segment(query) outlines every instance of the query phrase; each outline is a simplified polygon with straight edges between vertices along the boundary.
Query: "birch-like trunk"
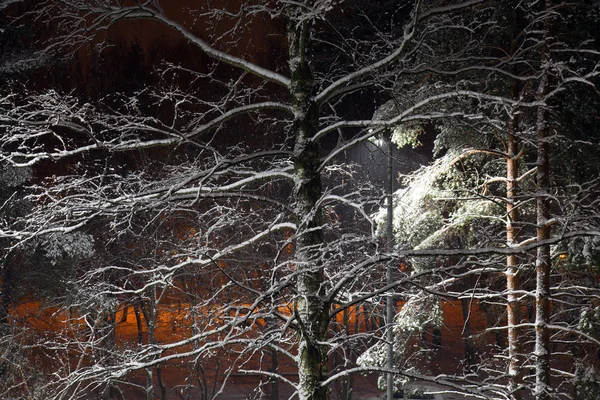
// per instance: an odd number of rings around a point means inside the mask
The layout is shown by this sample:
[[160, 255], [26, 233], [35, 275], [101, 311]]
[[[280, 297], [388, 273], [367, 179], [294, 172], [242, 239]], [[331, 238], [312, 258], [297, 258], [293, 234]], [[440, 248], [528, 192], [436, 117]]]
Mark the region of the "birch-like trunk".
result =
[[298, 363], [299, 383], [298, 392], [300, 400], [323, 400], [329, 398], [329, 389], [321, 385], [327, 377], [327, 354], [323, 344], [325, 340], [329, 318], [329, 304], [321, 297], [324, 281], [324, 277], [321, 265], [321, 255], [323, 242], [322, 221], [322, 212], [318, 205], [323, 191], [319, 169], [320, 161], [320, 147], [318, 142], [311, 140], [318, 128], [318, 109], [314, 97], [315, 84], [311, 67], [310, 41], [312, 24], [308, 21], [289, 21], [288, 28], [289, 54], [291, 74], [290, 94], [292, 98], [294, 118], [292, 129], [295, 138], [294, 153], [294, 162], [296, 185], [294, 194], [295, 209], [297, 216], [297, 232], [295, 266], [298, 273], [295, 315], [299, 326]]

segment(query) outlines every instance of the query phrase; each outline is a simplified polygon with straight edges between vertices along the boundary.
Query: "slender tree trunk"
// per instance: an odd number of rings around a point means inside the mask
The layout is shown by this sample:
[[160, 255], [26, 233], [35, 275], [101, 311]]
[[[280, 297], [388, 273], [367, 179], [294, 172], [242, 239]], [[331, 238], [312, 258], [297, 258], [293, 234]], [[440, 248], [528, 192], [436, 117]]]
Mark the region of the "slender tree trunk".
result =
[[[100, 316], [97, 320], [98, 331], [99, 335], [98, 336], [102, 338], [102, 361], [108, 365], [114, 364], [114, 357], [116, 341], [117, 309], [115, 308]], [[107, 394], [110, 399], [117, 400], [124, 400], [123, 394], [116, 381], [110, 380], [107, 386]]]
[[124, 306], [121, 316], [120, 323], [125, 323], [127, 320], [128, 313], [129, 307], [129, 303], [126, 303]]
[[[521, 307], [521, 302], [517, 293], [521, 288], [519, 266], [519, 258], [515, 255], [508, 255], [506, 261], [506, 271], [507, 293], [508, 300], [507, 307], [508, 342], [508, 372], [510, 389], [515, 399], [522, 399], [522, 393], [520, 389], [522, 385], [522, 347], [520, 339]], [[518, 230], [519, 216], [517, 199], [519, 168], [519, 142], [516, 133], [518, 126], [518, 115], [512, 114], [509, 118], [508, 129], [506, 170], [507, 178], [506, 201], [507, 220], [506, 225], [506, 242], [509, 247], [514, 245], [518, 242], [519, 228]], [[513, 86], [513, 99], [517, 96], [516, 90]]]
[[311, 23], [305, 20], [301, 22], [290, 20], [288, 27], [289, 54], [291, 74], [291, 83], [290, 92], [294, 114], [293, 131], [295, 139], [294, 152], [294, 164], [296, 180], [295, 199], [298, 226], [297, 233], [295, 266], [299, 274], [297, 281], [297, 295], [295, 305], [296, 320], [299, 326], [298, 362], [299, 378], [298, 390], [300, 400], [318, 400], [329, 399], [329, 390], [321, 384], [327, 377], [327, 353], [322, 344], [325, 340], [329, 321], [329, 304], [324, 301], [321, 296], [325, 279], [322, 272], [321, 255], [323, 242], [322, 221], [322, 212], [318, 204], [322, 194], [322, 184], [319, 170], [320, 160], [320, 145], [312, 139], [318, 128], [318, 109], [314, 99], [315, 84], [311, 67], [310, 40]]
[[0, 283], [0, 324], [8, 325], [9, 321], [10, 296], [12, 280], [11, 279], [10, 268], [7, 260], [5, 260], [2, 267], [2, 279]]
[[461, 305], [464, 324], [464, 329], [463, 333], [465, 348], [465, 369], [468, 373], [472, 373], [476, 372], [476, 354], [475, 347], [472, 335], [472, 331], [470, 321], [470, 306], [471, 300], [466, 298], [461, 298]]
[[[271, 377], [271, 400], [279, 400], [279, 381], [276, 377]], [[279, 369], [278, 360], [278, 352], [274, 347], [271, 351], [271, 362], [272, 360], [271, 372], [278, 373]]]
[[142, 321], [140, 313], [140, 306], [137, 302], [138, 302], [136, 299], [136, 302], [133, 306], [134, 314], [135, 314], [136, 322], [138, 337], [138, 343], [140, 346], [143, 342], [143, 328]]
[[[157, 317], [156, 288], [152, 287], [150, 290], [149, 295], [150, 299], [147, 311], [144, 314], [148, 329], [148, 343], [153, 345], [157, 343], [155, 334]], [[146, 369], [147, 387], [146, 389], [147, 393], [147, 399], [150, 400], [154, 398], [154, 394], [153, 375], [152, 368]], [[161, 367], [154, 367], [157, 377], [157, 381], [160, 391], [160, 400], [166, 400], [166, 388], [162, 379], [162, 374]]]
[[10, 308], [13, 301], [14, 293], [16, 285], [15, 284], [15, 273], [13, 265], [15, 261], [15, 257], [12, 257], [10, 253], [5, 255], [0, 265], [2, 269], [2, 276], [0, 282], [0, 325], [10, 325]]
[[[537, 248], [536, 267], [536, 311], [535, 330], [536, 384], [535, 392], [537, 399], [542, 400], [549, 398], [548, 391], [550, 376], [550, 343], [548, 326], [550, 315], [550, 270], [551, 262], [549, 245], [543, 245]], [[542, 241], [550, 238], [550, 227], [548, 223], [550, 217], [548, 197], [549, 181], [549, 148], [547, 130], [547, 111], [541, 108], [538, 114], [538, 123], [537, 144], [538, 148], [537, 167], [537, 240]]]
[[[523, 346], [521, 340], [521, 330], [519, 326], [522, 321], [522, 302], [518, 293], [521, 289], [520, 261], [516, 255], [508, 255], [506, 261], [507, 297], [507, 317], [508, 365], [509, 387], [515, 399], [521, 399], [523, 395], [522, 385], [523, 381]], [[519, 129], [519, 115], [515, 109], [509, 116], [508, 125], [506, 172], [507, 183], [506, 188], [506, 211], [507, 215], [506, 232], [506, 242], [508, 247], [513, 246], [519, 242], [520, 228], [520, 218], [518, 205], [519, 185], [518, 180], [521, 154], [519, 150], [520, 145], [518, 133]], [[525, 23], [518, 0], [508, 3], [512, 9], [512, 40], [510, 50], [510, 55], [516, 55], [521, 39], [522, 30]], [[518, 100], [520, 96], [520, 84], [516, 79], [511, 86], [510, 95], [513, 100]], [[518, 67], [514, 67], [514, 73], [519, 74]]]
[[[550, 335], [548, 326], [550, 317], [550, 275], [551, 261], [549, 244], [537, 247], [536, 266], [536, 292], [535, 347], [534, 351], [536, 371], [535, 395], [538, 400], [545, 400], [550, 398]], [[542, 241], [550, 238], [550, 215], [549, 192], [550, 187], [549, 122], [549, 114], [547, 106], [539, 106], [537, 114], [537, 148], [536, 199], [537, 221], [537, 241]], [[549, 76], [548, 72], [549, 56], [548, 41], [551, 34], [551, 21], [548, 17], [544, 23], [544, 42], [541, 52], [541, 64], [544, 69], [536, 95], [538, 101], [544, 101], [546, 96], [549, 92]], [[551, 2], [546, 0], [546, 10], [550, 10]]]
[[[143, 312], [148, 330], [148, 343], [150, 344], [154, 343], [154, 316], [152, 300], [149, 305], [147, 310], [142, 305], [142, 312]], [[145, 372], [146, 374], [146, 400], [154, 400], [154, 389], [152, 368], [146, 368]]]
[[[348, 375], [342, 379], [342, 383], [341, 400], [352, 400], [352, 386], [353, 384], [352, 375]], [[350, 337], [349, 313], [349, 309], [344, 309], [343, 314], [343, 324], [346, 335]], [[358, 306], [355, 310], [355, 314], [354, 323], [355, 325], [354, 332], [358, 332], [358, 328], [356, 326], [358, 319], [359, 311]], [[353, 361], [353, 352], [351, 348], [348, 348], [348, 353], [347, 357], [351, 357], [351, 360], [345, 359], [344, 361], [346, 366], [348, 365], [349, 361]]]
[[573, 395], [572, 399], [585, 399], [585, 393], [582, 393], [581, 387], [583, 382], [585, 382], [585, 367], [581, 361], [585, 358], [586, 354], [585, 350], [582, 344], [575, 339], [574, 339], [571, 346], [571, 351], [573, 356], [574, 364]]

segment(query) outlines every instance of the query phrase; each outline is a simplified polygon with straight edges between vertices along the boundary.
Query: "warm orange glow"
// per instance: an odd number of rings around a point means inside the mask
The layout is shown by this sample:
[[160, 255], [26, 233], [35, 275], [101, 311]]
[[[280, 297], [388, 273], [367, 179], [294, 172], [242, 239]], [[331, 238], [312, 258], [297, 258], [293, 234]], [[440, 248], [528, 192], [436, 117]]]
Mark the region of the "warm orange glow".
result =
[[[11, 314], [18, 323], [26, 325], [45, 335], [50, 332], [57, 332], [56, 340], [69, 342], [74, 338], [88, 339], [91, 332], [88, 323], [114, 326], [116, 344], [120, 346], [135, 346], [141, 340], [144, 344], [149, 341], [148, 326], [143, 313], [132, 305], [121, 305], [113, 315], [100, 315], [96, 321], [87, 321], [80, 310], [49, 308], [37, 301], [25, 302], [11, 310]], [[252, 317], [253, 312], [265, 316], [266, 309], [252, 309], [252, 304], [240, 303], [210, 307], [199, 307], [180, 298], [171, 297], [169, 301], [157, 304], [155, 338], [158, 343], [165, 344], [177, 342], [193, 336], [197, 332], [193, 330], [194, 323], [201, 323], [202, 329], [211, 330], [229, 322], [235, 318], [239, 321], [236, 333], [246, 336], [260, 335], [270, 327], [268, 320]], [[379, 329], [383, 321], [380, 316], [380, 305], [374, 304], [352, 306], [335, 314], [332, 328], [334, 332], [346, 331], [350, 335]], [[442, 328], [442, 335], [445, 345], [462, 352], [463, 338], [461, 334], [465, 322], [460, 300], [441, 302], [444, 324]], [[486, 317], [476, 300], [469, 303], [469, 320], [473, 332], [484, 332], [488, 324]], [[276, 307], [281, 315], [289, 316], [293, 315], [293, 303], [281, 304]], [[188, 351], [196, 344], [189, 343], [168, 351], [172, 354]], [[401, 309], [405, 302], [397, 302], [397, 310]], [[91, 347], [85, 347], [84, 352], [92, 351]], [[202, 340], [214, 340], [212, 336]]]
[[[39, 301], [32, 301], [23, 303], [11, 310], [11, 314], [16, 320], [23, 321], [41, 331], [59, 331], [67, 325], [73, 327], [86, 325], [85, 320], [78, 310], [60, 310], [44, 307]], [[180, 340], [191, 332], [191, 314], [192, 304], [181, 302], [160, 304], [157, 307], [157, 315], [156, 334], [166, 341], [170, 339]], [[115, 315], [117, 336], [132, 337], [137, 337], [137, 318], [139, 317], [146, 334], [146, 323], [142, 311], [137, 317], [132, 305], [124, 305], [117, 310]], [[353, 306], [335, 314], [336, 323], [347, 323], [358, 328], [362, 331], [365, 323], [372, 318], [373, 310], [362, 306]], [[210, 309], [204, 309], [204, 317], [212, 319], [213, 323], [223, 323], [224, 318], [233, 317], [232, 310], [241, 310], [237, 317], [242, 317], [246, 312], [250, 312], [250, 304], [241, 303], [227, 311], [218, 308]], [[442, 308], [445, 315], [443, 319], [462, 318], [459, 301], [453, 302], [442, 301]], [[471, 316], [479, 329], [485, 328], [486, 324], [483, 313], [479, 308], [478, 302], [473, 302]], [[293, 307], [291, 303], [277, 307], [279, 313], [288, 316], [292, 315]], [[405, 302], [401, 301], [396, 304], [397, 310], [402, 308]], [[463, 322], [457, 321], [458, 326]]]

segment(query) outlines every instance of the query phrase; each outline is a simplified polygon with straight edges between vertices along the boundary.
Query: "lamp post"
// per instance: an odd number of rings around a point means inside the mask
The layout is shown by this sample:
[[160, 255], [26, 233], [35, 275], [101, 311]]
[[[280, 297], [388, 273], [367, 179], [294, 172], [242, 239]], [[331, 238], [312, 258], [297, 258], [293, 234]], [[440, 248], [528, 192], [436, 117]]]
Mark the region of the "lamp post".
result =
[[[388, 343], [387, 348], [387, 366], [388, 371], [387, 376], [387, 400], [392, 400], [394, 395], [393, 384], [393, 378], [394, 374], [391, 372], [394, 366], [393, 359], [394, 352], [393, 349], [393, 341], [394, 337], [393, 330], [394, 308], [393, 289], [390, 289], [386, 300], [386, 318], [388, 326], [386, 334], [386, 339]], [[386, 193], [387, 210], [386, 231], [387, 250], [390, 254], [393, 250], [394, 245], [393, 230], [393, 205], [392, 201], [393, 197], [393, 145], [390, 134], [386, 141], [388, 148], [387, 182]], [[387, 284], [390, 285], [393, 281], [393, 266], [391, 260], [387, 265]]]

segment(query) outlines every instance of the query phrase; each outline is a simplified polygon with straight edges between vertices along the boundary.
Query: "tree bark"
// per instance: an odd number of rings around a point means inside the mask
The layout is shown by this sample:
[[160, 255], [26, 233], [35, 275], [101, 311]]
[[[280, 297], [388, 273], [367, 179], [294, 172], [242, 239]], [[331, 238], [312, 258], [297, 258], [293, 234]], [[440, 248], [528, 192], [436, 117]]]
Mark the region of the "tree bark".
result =
[[464, 339], [465, 351], [465, 368], [466, 372], [471, 373], [475, 373], [477, 369], [476, 366], [476, 352], [472, 332], [470, 321], [470, 312], [471, 300], [467, 298], [461, 298], [461, 304], [464, 326], [463, 335]]
[[[271, 400], [279, 400], [279, 381], [276, 377], [271, 377]], [[271, 359], [272, 363], [271, 370], [272, 373], [279, 373], [278, 357], [278, 353], [276, 349], [272, 347], [271, 352]]]
[[[550, 398], [549, 388], [550, 380], [550, 356], [551, 352], [549, 331], [548, 327], [550, 315], [550, 275], [551, 261], [549, 244], [537, 247], [536, 266], [536, 294], [535, 347], [534, 351], [536, 371], [535, 396], [539, 400], [545, 400]], [[549, 239], [551, 233], [549, 224], [550, 216], [549, 191], [550, 187], [549, 124], [549, 115], [547, 106], [539, 106], [537, 113], [537, 148], [536, 199], [537, 221], [536, 235], [538, 242]], [[536, 94], [538, 101], [543, 101], [549, 91], [549, 77], [547, 67], [549, 62], [548, 43], [543, 43], [541, 57], [541, 64], [544, 69]], [[544, 41], [548, 40], [550, 33], [550, 20], [545, 21], [545, 34]], [[550, 5], [548, 0], [546, 6], [547, 11]]]
[[[157, 344], [155, 333], [156, 328], [157, 314], [156, 287], [153, 286], [149, 291], [149, 302], [147, 310], [144, 314], [148, 330], [148, 344], [154, 345]], [[147, 386], [146, 390], [148, 399], [150, 400], [154, 398], [153, 372], [151, 371], [154, 369], [157, 377], [157, 381], [160, 391], [160, 400], [166, 400], [167, 396], [166, 389], [162, 377], [162, 372], [160, 366], [154, 366], [156, 367], [146, 369], [147, 381]], [[143, 312], [146, 309], [142, 308]]]
[[12, 298], [13, 286], [13, 277], [12, 268], [8, 256], [4, 260], [1, 265], [2, 269], [2, 278], [0, 282], [0, 324], [5, 325], [9, 325], [9, 315]]
[[[515, 399], [522, 399], [521, 387], [523, 378], [522, 363], [522, 347], [520, 339], [521, 307], [521, 302], [517, 293], [521, 288], [518, 257], [514, 255], [508, 255], [506, 261], [507, 307], [508, 343], [508, 372], [510, 389]], [[506, 241], [508, 247], [514, 246], [518, 241], [519, 229], [518, 230], [519, 216], [517, 199], [519, 168], [519, 142], [516, 133], [518, 125], [518, 118], [516, 114], [509, 116], [507, 144], [506, 175], [507, 173], [506, 202], [507, 221], [506, 226]], [[513, 88], [513, 96], [517, 96], [516, 88]]]
[[329, 319], [329, 305], [321, 296], [324, 283], [324, 279], [321, 262], [321, 254], [324, 240], [322, 229], [322, 211], [318, 204], [322, 194], [322, 184], [319, 170], [320, 162], [320, 144], [312, 139], [318, 128], [318, 108], [314, 98], [315, 84], [311, 67], [310, 34], [312, 22], [304, 20], [299, 22], [290, 18], [288, 25], [288, 38], [291, 79], [290, 93], [292, 100], [294, 119], [292, 127], [295, 139], [294, 152], [294, 170], [296, 185], [294, 193], [296, 206], [297, 228], [295, 267], [299, 273], [297, 281], [297, 294], [295, 302], [295, 315], [299, 326], [298, 363], [299, 382], [298, 391], [300, 400], [329, 400], [329, 389], [321, 385], [327, 377], [327, 353], [322, 344], [325, 340]]
[[[549, 398], [547, 389], [549, 384], [550, 374], [550, 343], [548, 326], [550, 315], [550, 245], [543, 245], [537, 248], [536, 267], [536, 309], [535, 332], [536, 382], [536, 396], [540, 400]], [[550, 238], [550, 229], [548, 222], [550, 217], [548, 200], [549, 172], [549, 162], [546, 121], [546, 110], [541, 110], [538, 116], [538, 127], [544, 127], [538, 130], [537, 187], [537, 240], [542, 241]]]
[[[342, 378], [341, 400], [352, 400], [352, 395], [353, 383], [352, 374]], [[344, 329], [347, 336], [350, 337], [350, 331], [348, 309], [345, 309], [343, 312]], [[358, 316], [360, 311], [358, 307], [356, 307], [354, 313], [355, 311], [354, 325], [355, 323], [354, 332], [358, 331], [357, 323], [358, 325]], [[348, 356], [352, 360], [344, 359], [346, 367], [349, 361], [354, 361], [353, 352], [349, 347], [348, 352]]]

